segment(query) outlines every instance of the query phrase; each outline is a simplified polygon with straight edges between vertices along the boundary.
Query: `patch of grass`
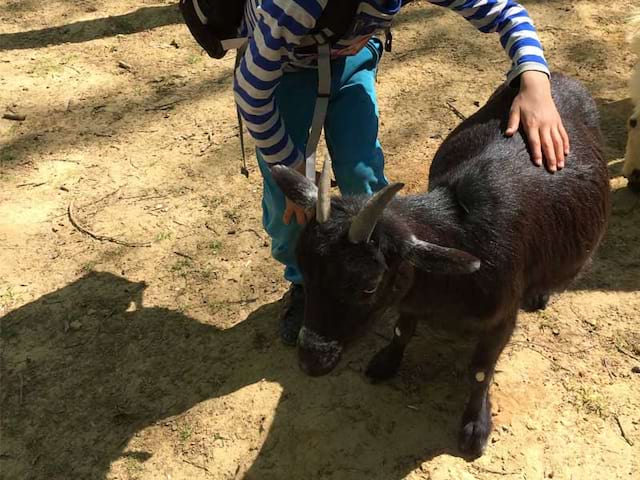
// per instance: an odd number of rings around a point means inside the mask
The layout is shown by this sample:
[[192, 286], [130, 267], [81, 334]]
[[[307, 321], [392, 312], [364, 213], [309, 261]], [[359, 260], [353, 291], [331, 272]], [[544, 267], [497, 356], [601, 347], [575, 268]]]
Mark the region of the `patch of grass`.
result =
[[192, 267], [192, 261], [186, 258], [181, 258], [174, 263], [170, 268], [171, 272], [178, 274], [182, 276], [186, 275], [188, 270]]
[[130, 478], [137, 478], [141, 474], [143, 469], [142, 462], [137, 458], [133, 456], [130, 456], [125, 459], [125, 468]]
[[12, 287], [10, 286], [6, 288], [6, 290], [2, 293], [0, 293], [0, 305], [4, 302], [11, 302], [16, 299], [15, 298], [15, 292], [14, 292]]
[[218, 240], [212, 240], [209, 244], [208, 246], [214, 255], [217, 255], [221, 250], [223, 245], [222, 241]]
[[156, 236], [156, 242], [160, 242], [166, 240], [171, 239], [173, 234], [171, 231], [165, 231], [163, 232], [159, 232]]
[[193, 434], [193, 430], [191, 426], [190, 425], [185, 423], [180, 427], [179, 431], [179, 435], [180, 441], [184, 442], [188, 440], [192, 435]]
[[235, 210], [228, 210], [224, 212], [224, 218], [228, 219], [229, 220], [233, 223], [235, 224], [239, 222], [240, 218], [240, 214]]
[[202, 55], [190, 55], [192, 56], [188, 57], [187, 62], [189, 65], [194, 65], [199, 63], [203, 61]]
[[9, 147], [5, 147], [5, 148], [0, 149], [0, 164], [13, 162], [17, 159], [17, 155], [15, 151]]
[[223, 200], [221, 197], [219, 197], [211, 195], [203, 195], [201, 198], [204, 207], [205, 207], [211, 210], [214, 210], [222, 204]]
[[609, 416], [610, 410], [606, 398], [592, 387], [581, 386], [577, 391], [577, 398], [581, 408], [589, 413], [597, 415], [603, 418]]
[[59, 62], [48, 59], [37, 60], [31, 73], [38, 77], [45, 77], [52, 74], [60, 73], [64, 69], [63, 65]]
[[90, 260], [92, 261], [85, 262], [81, 267], [81, 271], [84, 273], [88, 273], [94, 270], [98, 264], [98, 260]]

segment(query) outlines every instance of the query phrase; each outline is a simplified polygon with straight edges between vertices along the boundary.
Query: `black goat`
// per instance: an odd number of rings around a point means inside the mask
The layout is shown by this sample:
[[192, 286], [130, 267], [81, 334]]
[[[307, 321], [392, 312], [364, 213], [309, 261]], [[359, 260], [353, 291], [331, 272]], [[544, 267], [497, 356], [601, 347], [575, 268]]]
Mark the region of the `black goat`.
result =
[[519, 308], [545, 308], [550, 293], [566, 288], [593, 254], [605, 231], [609, 209], [609, 186], [607, 168], [601, 154], [598, 113], [594, 102], [581, 83], [554, 73], [552, 80], [553, 95], [571, 140], [571, 151], [564, 169], [553, 175], [533, 165], [522, 135], [507, 139], [503, 134], [515, 91], [505, 85], [498, 89], [484, 107], [454, 130], [440, 147], [431, 166], [429, 193], [395, 198], [403, 184], [389, 185], [372, 197], [360, 196], [329, 199], [327, 160], [319, 188], [287, 167], [274, 167], [273, 175], [285, 194], [299, 204], [317, 210], [317, 218], [302, 231], [296, 251], [305, 282], [306, 304], [304, 325], [298, 341], [300, 367], [312, 376], [327, 373], [337, 364], [345, 337], [379, 308], [395, 306], [400, 314], [392, 342], [371, 360], [366, 374], [375, 379], [389, 378], [398, 370], [405, 348], [413, 334], [418, 319], [463, 331], [474, 330], [479, 339], [470, 365], [471, 395], [462, 419], [459, 448], [468, 455], [480, 455], [491, 431], [491, 415], [488, 391], [499, 355], [513, 333]]

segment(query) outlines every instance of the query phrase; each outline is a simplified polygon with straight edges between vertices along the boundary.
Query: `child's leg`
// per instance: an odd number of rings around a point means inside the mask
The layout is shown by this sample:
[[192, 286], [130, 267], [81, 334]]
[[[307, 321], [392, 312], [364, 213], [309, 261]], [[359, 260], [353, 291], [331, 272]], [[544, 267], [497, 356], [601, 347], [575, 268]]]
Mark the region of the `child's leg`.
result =
[[[262, 206], [263, 210], [263, 226], [272, 239], [272, 256], [281, 263], [285, 265], [285, 278], [295, 284], [302, 284], [303, 280], [295, 258], [295, 246], [301, 228], [293, 218], [289, 225], [285, 225], [282, 220], [285, 207], [285, 196], [275, 182], [266, 163], [257, 151], [258, 162], [264, 182]], [[304, 151], [313, 115], [317, 90], [317, 71], [310, 70], [293, 73], [285, 73], [275, 93], [276, 101], [286, 127], [295, 145], [300, 151]]]
[[378, 141], [378, 109], [375, 91], [375, 79], [377, 66], [382, 52], [382, 43], [377, 39], [372, 39], [364, 49], [356, 55], [347, 58], [339, 71], [334, 70], [334, 79], [332, 95], [326, 122], [326, 138], [332, 158], [336, 180], [343, 194], [373, 193], [388, 184], [384, 174], [384, 159], [381, 147]]

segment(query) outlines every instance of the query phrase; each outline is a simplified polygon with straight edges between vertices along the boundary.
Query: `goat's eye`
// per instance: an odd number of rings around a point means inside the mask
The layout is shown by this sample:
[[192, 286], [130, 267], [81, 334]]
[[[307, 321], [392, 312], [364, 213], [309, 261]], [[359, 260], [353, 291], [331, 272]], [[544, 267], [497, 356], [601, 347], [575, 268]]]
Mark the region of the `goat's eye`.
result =
[[629, 124], [630, 128], [636, 128], [637, 126], [637, 120], [636, 118], [632, 118], [629, 120]]
[[377, 291], [378, 287], [379, 286], [376, 286], [370, 289], [367, 289], [363, 290], [363, 293], [367, 295], [371, 295], [375, 293]]

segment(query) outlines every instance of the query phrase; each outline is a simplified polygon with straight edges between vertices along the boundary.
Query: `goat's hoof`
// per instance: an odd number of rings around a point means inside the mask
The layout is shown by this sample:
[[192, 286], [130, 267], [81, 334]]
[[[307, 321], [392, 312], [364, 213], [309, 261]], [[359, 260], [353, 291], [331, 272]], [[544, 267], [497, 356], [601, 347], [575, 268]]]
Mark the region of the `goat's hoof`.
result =
[[402, 353], [394, 350], [388, 346], [379, 351], [371, 360], [368, 365], [365, 374], [373, 381], [379, 381], [388, 379], [394, 376], [397, 372], [400, 366], [403, 355]]
[[547, 293], [543, 293], [545, 294], [533, 295], [525, 299], [522, 306], [525, 311], [530, 312], [545, 310], [548, 305], [551, 296]]
[[488, 416], [482, 415], [479, 419], [463, 423], [459, 436], [459, 448], [463, 455], [470, 458], [477, 458], [483, 455], [492, 427], [491, 421]]

